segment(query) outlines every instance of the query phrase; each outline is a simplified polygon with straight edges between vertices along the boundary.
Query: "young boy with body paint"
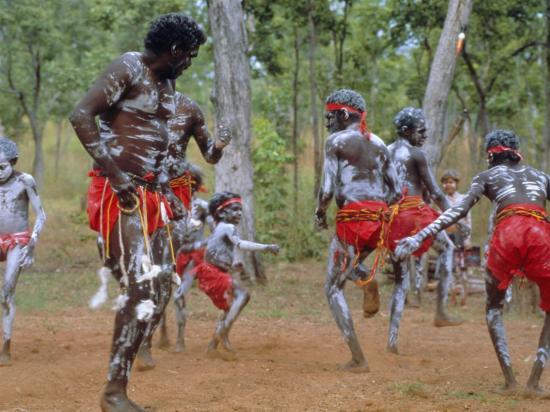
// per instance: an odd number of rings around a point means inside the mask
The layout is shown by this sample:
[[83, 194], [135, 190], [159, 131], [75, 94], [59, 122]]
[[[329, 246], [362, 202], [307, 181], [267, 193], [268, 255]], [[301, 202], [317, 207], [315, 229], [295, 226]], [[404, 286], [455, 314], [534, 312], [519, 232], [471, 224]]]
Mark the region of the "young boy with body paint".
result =
[[487, 135], [485, 140], [489, 169], [478, 174], [473, 178], [470, 188], [463, 200], [457, 205], [447, 210], [435, 221], [416, 234], [399, 242], [395, 252], [397, 258], [404, 259], [416, 250], [427, 239], [434, 236], [464, 218], [470, 209], [484, 196], [495, 204], [494, 226], [488, 251], [486, 285], [487, 298], [486, 311], [486, 320], [493, 345], [505, 379], [504, 392], [515, 392], [518, 386], [511, 363], [502, 316], [506, 290], [514, 276], [524, 276], [536, 283], [539, 287], [541, 298], [540, 307], [546, 314], [543, 328], [540, 335], [536, 357], [525, 390], [528, 395], [545, 395], [538, 383], [550, 353], [550, 227], [549, 218], [545, 208], [546, 200], [550, 199], [550, 176], [546, 173], [529, 166], [521, 164], [522, 157], [519, 151], [519, 139], [512, 131], [494, 130]]
[[267, 251], [277, 255], [279, 251], [279, 246], [275, 244], [263, 244], [241, 239], [237, 230], [242, 214], [242, 203], [238, 194], [227, 192], [215, 193], [209, 203], [209, 213], [214, 219], [216, 225], [213, 232], [206, 241], [199, 241], [182, 248], [181, 252], [187, 252], [205, 247], [204, 260], [193, 270], [200, 289], [209, 296], [215, 306], [224, 311], [218, 323], [214, 334], [207, 348], [207, 354], [211, 357], [220, 357], [226, 360], [235, 359], [236, 355], [229, 341], [229, 333], [233, 324], [250, 299], [250, 293], [235, 279], [229, 273], [233, 267], [234, 261], [234, 252], [236, 248], [251, 251]]
[[[6, 262], [1, 299], [3, 314], [2, 318], [3, 344], [0, 354], [0, 366], [6, 366], [11, 364], [11, 347], [12, 328], [16, 310], [14, 297], [17, 281], [22, 269], [30, 267], [34, 261], [33, 254], [39, 234], [43, 228], [46, 218], [36, 187], [35, 181], [31, 175], [14, 170], [19, 154], [15, 142], [5, 137], [0, 137], [0, 261]], [[29, 230], [29, 202], [36, 216], [32, 234]]]

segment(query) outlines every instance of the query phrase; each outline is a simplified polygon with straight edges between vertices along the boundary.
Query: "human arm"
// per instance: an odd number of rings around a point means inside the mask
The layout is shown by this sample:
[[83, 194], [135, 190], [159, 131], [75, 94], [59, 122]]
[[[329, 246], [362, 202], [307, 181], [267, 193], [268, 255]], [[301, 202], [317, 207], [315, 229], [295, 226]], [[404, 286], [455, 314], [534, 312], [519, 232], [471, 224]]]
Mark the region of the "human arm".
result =
[[208, 163], [215, 164], [222, 158], [223, 150], [231, 141], [232, 137], [231, 131], [226, 127], [220, 124], [216, 130], [217, 134], [215, 139], [212, 139], [205, 122], [204, 115], [198, 106], [195, 103], [192, 110], [195, 120], [193, 124], [192, 134], [204, 158]]
[[485, 184], [481, 175], [476, 175], [473, 180], [469, 190], [462, 201], [456, 206], [446, 210], [440, 217], [415, 235], [399, 241], [395, 253], [396, 257], [401, 260], [409, 256], [429, 237], [434, 236], [439, 232], [456, 223], [465, 216], [468, 212], [479, 200], [485, 191]]
[[384, 180], [388, 187], [387, 203], [390, 204], [396, 203], [402, 197], [402, 192], [400, 187], [399, 180], [395, 166], [392, 161], [386, 148], [386, 155], [384, 164], [383, 169], [383, 176]]
[[418, 174], [421, 182], [428, 192], [430, 196], [441, 210], [444, 211], [450, 208], [450, 205], [445, 195], [437, 183], [430, 166], [427, 160], [424, 152], [420, 149], [416, 149], [414, 153], [415, 163]]
[[182, 253], [190, 253], [196, 250], [202, 249], [202, 248], [206, 247], [207, 243], [206, 239], [202, 240], [196, 241], [195, 242], [187, 243], [184, 244], [178, 249], [177, 254]]
[[278, 245], [274, 244], [266, 244], [245, 240], [241, 239], [234, 225], [228, 225], [228, 230], [227, 235], [231, 242], [238, 248], [242, 250], [251, 251], [267, 251], [273, 254], [278, 254], [280, 249]]
[[28, 198], [36, 217], [33, 229], [29, 243], [25, 246], [24, 251], [21, 257], [20, 265], [24, 268], [31, 266], [34, 259], [34, 249], [39, 236], [44, 226], [46, 219], [46, 215], [36, 188], [36, 184], [33, 177], [27, 174], [23, 174], [22, 177]]
[[140, 66], [138, 61], [139, 57], [132, 54], [126, 54], [115, 60], [88, 91], [72, 112], [69, 119], [79, 139], [86, 150], [106, 175], [121, 204], [125, 208], [131, 208], [135, 203], [135, 187], [128, 175], [119, 168], [112, 158], [105, 142], [101, 140], [99, 130], [95, 120], [95, 117], [107, 111], [121, 99], [128, 91], [132, 87], [132, 83]]
[[317, 228], [322, 229], [329, 228], [326, 219], [326, 212], [334, 195], [336, 183], [336, 179], [338, 168], [338, 161], [336, 149], [331, 139], [329, 138], [326, 143], [325, 148], [325, 156], [323, 170], [322, 182], [319, 190], [317, 207], [315, 213], [315, 221]]

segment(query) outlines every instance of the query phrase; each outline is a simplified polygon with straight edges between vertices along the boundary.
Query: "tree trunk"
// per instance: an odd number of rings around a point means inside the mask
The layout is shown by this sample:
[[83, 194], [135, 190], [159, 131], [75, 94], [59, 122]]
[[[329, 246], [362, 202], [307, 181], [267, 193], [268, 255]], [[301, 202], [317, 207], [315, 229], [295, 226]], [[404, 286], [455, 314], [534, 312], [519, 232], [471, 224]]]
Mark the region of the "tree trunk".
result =
[[298, 180], [299, 172], [298, 158], [299, 156], [298, 148], [299, 130], [298, 124], [299, 82], [300, 58], [300, 42], [298, 30], [295, 26], [294, 31], [294, 65], [292, 85], [292, 109], [293, 113], [292, 126], [292, 140], [293, 162], [293, 200], [294, 210], [298, 210], [299, 178]]
[[[229, 127], [233, 135], [232, 143], [224, 149], [224, 155], [216, 167], [216, 192], [225, 190], [239, 193], [243, 201], [243, 216], [240, 226], [240, 234], [245, 239], [254, 241], [255, 235], [254, 201], [253, 194], [253, 168], [251, 158], [251, 98], [249, 64], [247, 54], [247, 39], [242, 6], [240, 0], [208, 0], [208, 12], [213, 41], [215, 69], [215, 77], [213, 99], [216, 112], [217, 123]], [[257, 253], [243, 253], [244, 275], [263, 283], [267, 280]]]
[[37, 120], [33, 113], [29, 115], [29, 120], [32, 132], [35, 148], [32, 173], [36, 183], [36, 186], [39, 191], [43, 188], [44, 180], [44, 165], [43, 142], [43, 127], [39, 125]]
[[63, 121], [59, 119], [56, 125], [56, 137], [55, 152], [54, 175], [56, 180], [59, 174], [59, 163], [61, 154], [62, 140]]
[[314, 150], [314, 196], [317, 196], [320, 187], [322, 164], [322, 153], [319, 129], [319, 116], [317, 91], [315, 59], [316, 55], [317, 37], [314, 16], [314, 3], [310, 1], [310, 7], [308, 13], [309, 45], [309, 69], [310, 91], [310, 106], [312, 122], [312, 130]]
[[545, 63], [544, 83], [545, 95], [544, 129], [543, 140], [543, 156], [541, 166], [542, 170], [547, 170], [550, 165], [550, 87], [550, 0], [546, 0], [546, 14], [545, 18], [546, 26], [546, 44], [544, 49]]
[[457, 56], [455, 49], [457, 39], [459, 34], [467, 26], [472, 6], [472, 0], [450, 0], [448, 4], [448, 11], [437, 49], [431, 66], [429, 78], [423, 102], [423, 107], [426, 118], [428, 133], [428, 141], [425, 147], [429, 162], [433, 165], [437, 165], [441, 160], [441, 149], [446, 143], [446, 137], [444, 131], [448, 96], [450, 91], [456, 66]]

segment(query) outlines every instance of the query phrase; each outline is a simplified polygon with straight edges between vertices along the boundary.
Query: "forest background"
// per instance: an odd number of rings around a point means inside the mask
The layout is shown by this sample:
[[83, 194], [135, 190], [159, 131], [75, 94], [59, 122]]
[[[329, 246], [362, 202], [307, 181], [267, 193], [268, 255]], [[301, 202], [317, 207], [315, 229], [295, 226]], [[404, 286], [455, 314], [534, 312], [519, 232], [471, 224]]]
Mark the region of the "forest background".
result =
[[[443, 0], [247, 0], [242, 3], [248, 44], [247, 53], [251, 76], [252, 152], [257, 239], [282, 244], [282, 258], [290, 261], [323, 257], [331, 233], [315, 231], [312, 222], [323, 140], [327, 138], [323, 119], [323, 100], [333, 90], [344, 87], [358, 90], [367, 101], [369, 128], [389, 144], [395, 136], [392, 117], [404, 106], [422, 107], [428, 78], [449, 4]], [[159, 14], [181, 10], [189, 14], [210, 32], [207, 1], [161, 0], [0, 0], [0, 122], [6, 135], [18, 142], [22, 154], [17, 168], [36, 175], [49, 219], [38, 255], [42, 271], [57, 270], [61, 265], [84, 266], [97, 261], [93, 244], [95, 235], [87, 229], [84, 203], [90, 159], [80, 145], [66, 119], [74, 106], [109, 62], [125, 51], [142, 49], [143, 38], [151, 21]], [[468, 25], [460, 29], [466, 33], [466, 45], [458, 57], [443, 128], [451, 140], [442, 147], [442, 160], [433, 164], [437, 177], [448, 167], [456, 168], [464, 178], [458, 188], [464, 192], [472, 175], [486, 167], [482, 147], [484, 135], [494, 127], [512, 129], [521, 136], [525, 161], [546, 171], [548, 167], [549, 104], [548, 24], [550, 0], [516, 0], [486, 1], [474, 1]], [[192, 65], [177, 81], [177, 89], [198, 102], [207, 115], [211, 131], [215, 124], [215, 112], [211, 99], [215, 74], [213, 45], [211, 35]], [[490, 204], [486, 202], [474, 210], [474, 242], [479, 245], [485, 241]], [[190, 159], [204, 168], [211, 195], [214, 189], [214, 168], [205, 164], [195, 146], [190, 144]]]

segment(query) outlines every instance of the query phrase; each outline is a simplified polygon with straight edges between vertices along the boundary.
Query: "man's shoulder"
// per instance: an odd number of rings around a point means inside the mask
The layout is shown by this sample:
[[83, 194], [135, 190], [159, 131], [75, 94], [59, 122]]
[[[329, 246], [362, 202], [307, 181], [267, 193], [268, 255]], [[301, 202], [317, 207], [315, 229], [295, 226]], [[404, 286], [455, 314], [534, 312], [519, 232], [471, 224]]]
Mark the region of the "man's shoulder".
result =
[[124, 70], [132, 77], [138, 76], [143, 72], [145, 65], [142, 58], [142, 53], [133, 51], [132, 51], [121, 54], [118, 58], [114, 60], [111, 66], [119, 66]]
[[22, 172], [16, 171], [14, 173], [16, 180], [17, 180], [23, 184], [28, 187], [35, 187], [36, 185], [34, 177], [30, 174]]
[[187, 113], [192, 113], [198, 115], [203, 116], [202, 110], [198, 104], [194, 100], [180, 92], [175, 92], [175, 101], [178, 111], [184, 111]]

